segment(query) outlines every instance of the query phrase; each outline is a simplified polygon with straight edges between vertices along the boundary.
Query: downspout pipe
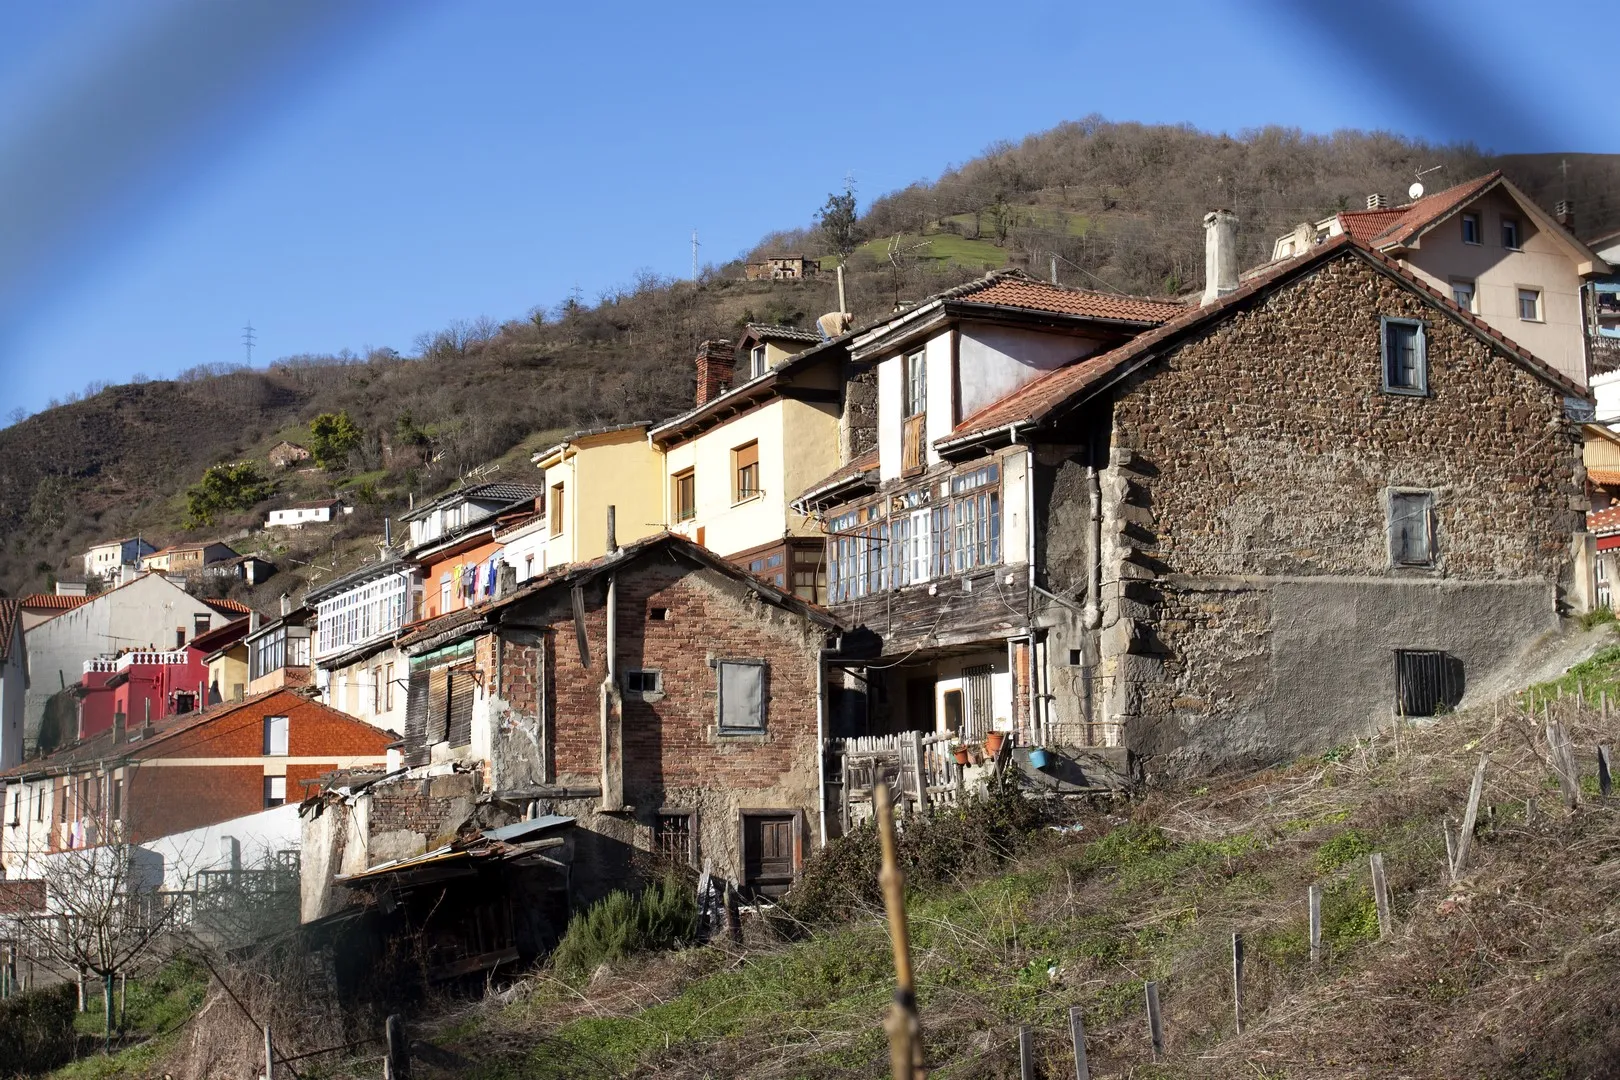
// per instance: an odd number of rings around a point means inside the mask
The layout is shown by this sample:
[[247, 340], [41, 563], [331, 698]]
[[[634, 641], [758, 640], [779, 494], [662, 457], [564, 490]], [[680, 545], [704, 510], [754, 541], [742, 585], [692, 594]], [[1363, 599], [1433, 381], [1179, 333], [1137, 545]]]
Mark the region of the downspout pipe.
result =
[[826, 760], [829, 725], [827, 715], [826, 687], [828, 670], [828, 657], [838, 650], [823, 646], [818, 652], [816, 706], [817, 732], [818, 821], [820, 846], [825, 847], [828, 843], [827, 818], [827, 799]]

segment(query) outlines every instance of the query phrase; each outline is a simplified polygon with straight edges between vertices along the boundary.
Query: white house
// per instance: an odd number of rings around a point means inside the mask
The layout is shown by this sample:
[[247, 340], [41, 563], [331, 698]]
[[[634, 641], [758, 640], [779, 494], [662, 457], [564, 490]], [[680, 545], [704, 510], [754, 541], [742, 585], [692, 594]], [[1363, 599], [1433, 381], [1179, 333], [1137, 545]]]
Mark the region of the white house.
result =
[[524, 503], [531, 503], [544, 493], [540, 487], [528, 484], [493, 482], [468, 487], [447, 493], [403, 515], [401, 519], [409, 524], [411, 548], [415, 548], [456, 534], [475, 523], [489, 519], [504, 511]]
[[82, 557], [86, 576], [95, 575], [105, 578], [117, 576], [121, 566], [137, 566], [144, 557], [155, 552], [158, 548], [140, 538], [124, 538], [98, 544], [87, 550]]
[[335, 499], [313, 503], [298, 504], [270, 511], [266, 523], [267, 528], [277, 527], [296, 528], [308, 525], [330, 523], [343, 510], [341, 502]]

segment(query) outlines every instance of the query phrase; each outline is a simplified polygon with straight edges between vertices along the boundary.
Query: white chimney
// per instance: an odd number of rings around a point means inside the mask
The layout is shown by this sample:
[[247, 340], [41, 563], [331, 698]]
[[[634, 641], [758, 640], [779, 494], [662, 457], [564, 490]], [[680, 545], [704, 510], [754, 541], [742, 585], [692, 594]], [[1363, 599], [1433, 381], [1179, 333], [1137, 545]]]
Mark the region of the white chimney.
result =
[[1238, 289], [1237, 234], [1238, 217], [1230, 210], [1217, 210], [1206, 214], [1203, 220], [1205, 231], [1205, 288], [1200, 302], [1205, 306]]
[[1366, 201], [1366, 210], [1379, 210], [1387, 208], [1389, 204], [1387, 199], [1382, 193], [1372, 193], [1367, 196]]

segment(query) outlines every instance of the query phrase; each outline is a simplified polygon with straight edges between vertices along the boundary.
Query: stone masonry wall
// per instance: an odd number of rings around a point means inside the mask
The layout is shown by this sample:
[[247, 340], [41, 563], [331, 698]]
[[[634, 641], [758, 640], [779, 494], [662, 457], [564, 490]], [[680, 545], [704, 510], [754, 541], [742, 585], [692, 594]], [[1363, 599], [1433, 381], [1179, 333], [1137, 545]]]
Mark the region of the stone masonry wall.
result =
[[[1134, 748], [1174, 770], [1270, 760], [1340, 740], [1386, 718], [1394, 697], [1394, 648], [1447, 648], [1473, 672], [1508, 661], [1556, 622], [1557, 592], [1581, 506], [1578, 433], [1563, 418], [1563, 392], [1491, 348], [1462, 324], [1349, 251], [1150, 365], [1126, 384], [1114, 401], [1111, 463], [1104, 480], [1107, 532], [1102, 677], [1110, 711]], [[1433, 490], [1438, 558], [1432, 568], [1391, 567], [1386, 516], [1391, 486]], [[1426, 325], [1429, 393], [1424, 397], [1392, 394], [1382, 389], [1380, 315], [1422, 319]]]

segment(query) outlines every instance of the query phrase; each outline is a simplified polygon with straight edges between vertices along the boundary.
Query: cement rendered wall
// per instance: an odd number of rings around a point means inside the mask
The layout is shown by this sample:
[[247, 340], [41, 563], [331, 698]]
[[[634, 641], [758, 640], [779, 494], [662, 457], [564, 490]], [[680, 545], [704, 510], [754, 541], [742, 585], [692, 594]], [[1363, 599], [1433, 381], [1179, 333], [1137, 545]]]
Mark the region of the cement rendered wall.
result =
[[24, 723], [26, 712], [26, 695], [28, 680], [26, 639], [19, 619], [13, 628], [14, 639], [10, 644], [7, 657], [0, 665], [0, 772], [21, 762], [24, 743]]

